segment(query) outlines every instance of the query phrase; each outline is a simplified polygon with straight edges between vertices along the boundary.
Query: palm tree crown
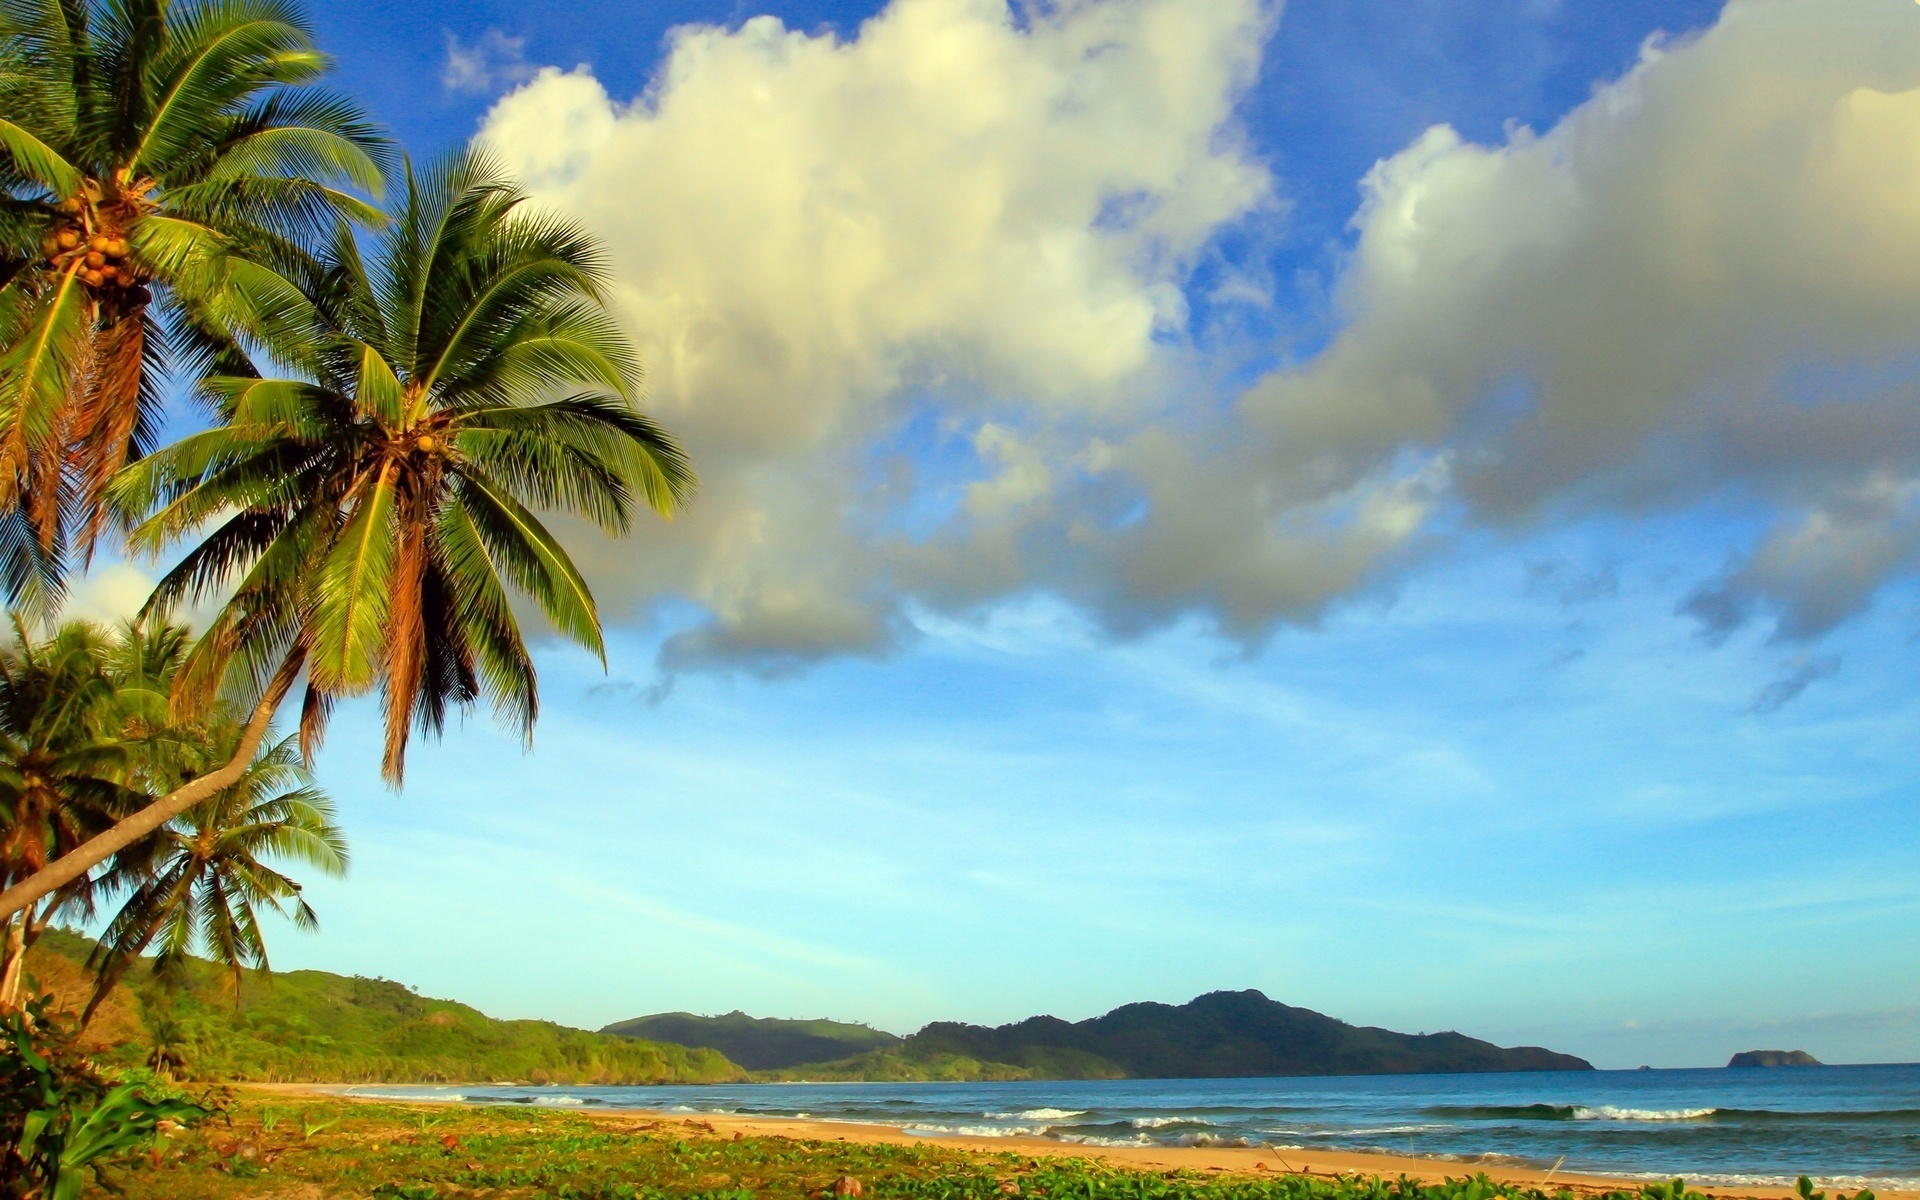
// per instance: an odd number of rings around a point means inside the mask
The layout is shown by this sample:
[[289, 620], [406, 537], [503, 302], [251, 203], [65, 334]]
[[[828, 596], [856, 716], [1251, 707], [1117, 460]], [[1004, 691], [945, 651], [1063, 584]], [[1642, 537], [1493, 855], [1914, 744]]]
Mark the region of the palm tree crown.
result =
[[[306, 777], [290, 737], [264, 750], [237, 783], [188, 810], [168, 826], [118, 858], [99, 885], [107, 891], [126, 890], [128, 896], [100, 940], [95, 962], [100, 976], [83, 1018], [88, 1018], [137, 958], [152, 947], [156, 974], [180, 969], [196, 950], [228, 970], [237, 1003], [243, 970], [270, 968], [259, 920], [261, 908], [289, 918], [302, 929], [317, 928], [317, 919], [298, 882], [268, 865], [266, 859], [295, 860], [335, 877], [344, 874], [349, 855], [330, 800]], [[218, 741], [229, 751], [238, 739], [238, 724], [227, 723]]]
[[508, 592], [526, 595], [560, 632], [604, 656], [597, 608], [582, 575], [535, 510], [582, 515], [612, 535], [626, 532], [638, 501], [667, 516], [691, 495], [693, 473], [670, 436], [635, 408], [638, 360], [603, 305], [604, 270], [598, 245], [576, 225], [533, 211], [485, 158], [467, 150], [414, 174], [368, 260], [344, 225], [302, 285], [308, 301], [302, 338], [282, 340], [274, 357], [292, 368], [291, 378], [215, 377], [205, 385], [227, 421], [130, 466], [115, 484], [114, 500], [129, 513], [148, 513], [133, 542], [152, 551], [211, 524], [214, 528], [155, 589], [155, 607], [233, 589], [186, 666], [185, 691], [208, 696], [235, 661], [260, 679], [299, 658], [309, 678], [301, 725], [302, 748], [310, 748], [334, 699], [383, 687], [388, 737], [382, 771], [398, 785], [410, 728], [437, 733], [449, 708], [485, 700], [528, 735], [538, 708], [534, 672]]
[[32, 639], [23, 623], [14, 618], [14, 644], [0, 652], [0, 879], [9, 882], [29, 875], [144, 801], [145, 796], [132, 785], [141, 756], [139, 742], [124, 736], [125, 709], [118, 681], [108, 667], [110, 646], [104, 632], [81, 621], [64, 625], [43, 641]]
[[270, 338], [273, 319], [292, 289], [277, 273], [344, 216], [370, 221], [378, 215], [343, 188], [376, 189], [387, 146], [349, 101], [306, 87], [327, 69], [296, 9], [275, 0], [0, 0], [0, 588], [15, 602], [58, 593], [69, 539], [89, 550], [101, 526], [100, 496], [114, 470], [151, 449], [159, 413], [159, 377], [169, 366], [195, 376], [231, 358], [235, 338]]

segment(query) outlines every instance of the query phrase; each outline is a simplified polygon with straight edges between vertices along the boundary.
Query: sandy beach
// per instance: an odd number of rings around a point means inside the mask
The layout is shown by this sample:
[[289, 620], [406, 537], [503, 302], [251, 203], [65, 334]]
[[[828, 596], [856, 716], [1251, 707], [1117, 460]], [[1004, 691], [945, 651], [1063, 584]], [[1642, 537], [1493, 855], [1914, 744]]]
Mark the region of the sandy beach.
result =
[[[1643, 1179], [1544, 1170], [1498, 1162], [1479, 1162], [1371, 1152], [1237, 1147], [1090, 1146], [1037, 1137], [928, 1136], [885, 1125], [777, 1117], [679, 1113], [626, 1109], [617, 1110], [569, 1109], [596, 1120], [638, 1128], [679, 1126], [691, 1133], [730, 1137], [735, 1134], [855, 1143], [938, 1144], [971, 1151], [1094, 1160], [1133, 1170], [1245, 1173], [1289, 1173], [1326, 1176], [1353, 1174], [1433, 1180], [1482, 1173], [1499, 1181], [1548, 1190], [1564, 1188], [1583, 1193], [1637, 1188]], [[353, 1095], [355, 1085], [245, 1084], [240, 1089], [276, 1095], [309, 1095], [383, 1103], [433, 1105], [431, 1101], [398, 1101]], [[1698, 1187], [1709, 1196], [1748, 1196], [1774, 1200], [1792, 1200], [1798, 1193], [1787, 1187]], [[1879, 1200], [1920, 1200], [1920, 1190], [1876, 1191]]]

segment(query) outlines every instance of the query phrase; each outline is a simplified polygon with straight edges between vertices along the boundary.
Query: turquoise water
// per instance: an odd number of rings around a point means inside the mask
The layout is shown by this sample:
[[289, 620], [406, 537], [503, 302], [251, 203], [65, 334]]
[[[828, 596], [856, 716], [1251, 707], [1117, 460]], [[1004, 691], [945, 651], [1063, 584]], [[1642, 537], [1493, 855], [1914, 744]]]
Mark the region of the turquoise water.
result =
[[1645, 1177], [1676, 1176], [1720, 1185], [1786, 1183], [1803, 1173], [1830, 1187], [1920, 1187], [1920, 1064], [1768, 1070], [1679, 1070], [1316, 1078], [923, 1084], [781, 1084], [655, 1087], [367, 1086], [356, 1094], [493, 1103], [601, 1106], [818, 1118], [894, 1125], [919, 1134], [1030, 1135], [1099, 1144], [1238, 1144], [1408, 1152], [1469, 1162], [1485, 1159]]

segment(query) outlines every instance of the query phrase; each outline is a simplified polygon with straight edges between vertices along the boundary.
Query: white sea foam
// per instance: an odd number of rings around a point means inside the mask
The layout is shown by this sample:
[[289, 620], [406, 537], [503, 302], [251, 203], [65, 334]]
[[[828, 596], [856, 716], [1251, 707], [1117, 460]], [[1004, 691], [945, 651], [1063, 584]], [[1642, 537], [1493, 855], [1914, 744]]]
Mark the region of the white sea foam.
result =
[[1161, 1128], [1172, 1125], [1191, 1122], [1189, 1118], [1177, 1116], [1133, 1118], [1130, 1123], [1135, 1129], [1150, 1129]]
[[1089, 1135], [1074, 1135], [1062, 1134], [1057, 1136], [1057, 1140], [1067, 1143], [1107, 1147], [1126, 1147], [1149, 1146], [1156, 1144], [1144, 1134], [1129, 1137], [1120, 1137]]
[[[1854, 1176], [1814, 1176], [1812, 1181], [1816, 1189], [1856, 1191], [1863, 1189], [1891, 1191], [1920, 1189], [1920, 1177]], [[1753, 1174], [1702, 1174], [1687, 1176], [1688, 1185], [1698, 1184], [1720, 1187], [1791, 1187], [1797, 1182], [1797, 1177]], [[1635, 1175], [1628, 1178], [1643, 1179], [1649, 1176]]]
[[915, 1123], [902, 1127], [906, 1132], [927, 1135], [954, 1135], [988, 1137], [1039, 1136], [1046, 1132], [1046, 1126], [1008, 1126], [969, 1124], [946, 1125], [922, 1123]]
[[1603, 1105], [1591, 1108], [1576, 1106], [1573, 1112], [1573, 1120], [1616, 1121], [1676, 1121], [1693, 1120], [1713, 1115], [1717, 1110], [1713, 1108], [1658, 1110], [1623, 1108]]
[[534, 1097], [532, 1102], [536, 1105], [559, 1106], [565, 1106], [584, 1105], [587, 1101], [580, 1097], [564, 1096], [540, 1096]]
[[981, 1116], [996, 1120], [1058, 1120], [1088, 1115], [1086, 1110], [1066, 1110], [1055, 1108], [1037, 1108], [1018, 1112], [986, 1112]]
[[1175, 1138], [1172, 1144], [1177, 1146], [1214, 1148], [1219, 1147], [1236, 1147], [1243, 1148], [1250, 1147], [1255, 1144], [1246, 1137], [1228, 1137], [1204, 1133], [1182, 1135]]

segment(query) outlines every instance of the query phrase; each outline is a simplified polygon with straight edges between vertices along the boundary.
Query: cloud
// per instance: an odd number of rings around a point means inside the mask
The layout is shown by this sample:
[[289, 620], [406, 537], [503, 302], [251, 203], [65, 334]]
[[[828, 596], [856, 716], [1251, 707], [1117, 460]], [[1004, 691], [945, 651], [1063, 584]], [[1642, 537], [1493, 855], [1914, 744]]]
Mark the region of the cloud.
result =
[[482, 134], [544, 201], [589, 221], [611, 244], [621, 299], [651, 365], [651, 407], [689, 441], [706, 486], [686, 518], [615, 547], [581, 542], [610, 612], [639, 614], [667, 595], [693, 599], [709, 618], [666, 642], [669, 669], [724, 664], [775, 672], [841, 653], [882, 654], [914, 630], [909, 608], [961, 614], [1035, 591], [1065, 595], [1123, 634], [1198, 612], [1251, 645], [1281, 622], [1304, 622], [1476, 527], [1515, 532], [1599, 512], [1632, 515], [1736, 500], [1775, 522], [1687, 605], [1713, 631], [1766, 615], [1781, 638], [1810, 639], [1857, 610], [1920, 553], [1913, 517], [1920, 456], [1913, 334], [1920, 320], [1920, 30], [1908, 0], [1732, 0], [1715, 26], [1684, 42], [1649, 41], [1638, 63], [1552, 127], [1481, 146], [1437, 126], [1368, 173], [1336, 299], [1341, 324], [1324, 349], [1239, 391], [1225, 382], [1258, 346], [1201, 353], [1183, 292], [1224, 231], [1285, 221], [1273, 181], [1233, 119], [1276, 13], [1255, 1], [1089, 0], [1011, 11], [1002, 0], [896, 0], [850, 38], [792, 32], [772, 18], [681, 29], [647, 93], [620, 104], [588, 72], [547, 70], [495, 106]]
[[108, 563], [90, 571], [72, 584], [61, 608], [61, 619], [91, 621], [104, 624], [115, 624], [135, 617], [153, 590], [153, 579], [140, 569], [125, 563]]
[[1760, 714], [1772, 713], [1796, 699], [1813, 683], [1833, 675], [1838, 671], [1840, 664], [1839, 656], [1824, 656], [1815, 658], [1803, 658], [1791, 664], [1781, 677], [1770, 683], [1759, 692], [1751, 706], [1751, 711]]
[[[652, 408], [687, 439], [705, 479], [700, 503], [668, 533], [644, 536], [591, 565], [612, 606], [679, 592], [706, 606], [713, 622], [668, 644], [669, 666], [725, 660], [771, 671], [847, 650], [884, 651], [903, 628], [890, 527], [904, 509], [957, 507], [1001, 528], [1032, 504], [1045, 505], [1087, 443], [1054, 430], [1136, 426], [1186, 326], [1181, 282], [1214, 232], [1268, 202], [1269, 181], [1230, 121], [1234, 100], [1252, 79], [1270, 16], [1256, 1], [1101, 0], [1012, 12], [998, 0], [897, 0], [850, 39], [794, 32], [769, 16], [729, 28], [681, 28], [649, 93], [631, 105], [616, 104], [589, 73], [548, 70], [493, 109], [482, 135], [543, 200], [586, 218], [612, 245], [621, 296], [650, 366]], [[886, 452], [889, 439], [927, 437], [919, 455]], [[952, 477], [926, 479], [927, 464], [945, 455]]]
[[490, 28], [472, 44], [466, 44], [450, 31], [445, 34], [446, 61], [442, 71], [443, 86], [450, 92], [468, 94], [484, 94], [525, 83], [533, 77], [535, 71], [525, 58], [525, 38], [507, 35], [497, 28]]
[[1892, 0], [1734, 0], [1715, 27], [1682, 44], [1648, 43], [1637, 66], [1543, 135], [1518, 129], [1503, 146], [1477, 146], [1437, 127], [1369, 174], [1341, 299], [1349, 321], [1327, 350], [1303, 366], [1274, 373], [1240, 401], [1233, 440], [1261, 485], [1326, 492], [1402, 470], [1408, 454], [1451, 462], [1453, 500], [1469, 520], [1509, 529], [1599, 511], [1633, 514], [1739, 494], [1777, 514], [1775, 529], [1689, 606], [1720, 629], [1773, 609], [1782, 637], [1813, 637], [1861, 607], [1883, 580], [1911, 565], [1920, 422], [1912, 367], [1920, 278], [1900, 267], [1920, 253], [1920, 37], [1912, 4]]
[[1750, 553], [1738, 560], [1721, 577], [1703, 584], [1682, 607], [1697, 618], [1710, 641], [1722, 638], [1764, 608], [1776, 612], [1776, 638], [1801, 641], [1822, 634], [1865, 607], [1880, 584], [1890, 576], [1911, 570], [1920, 544], [1920, 481], [1876, 475], [1851, 488], [1837, 489], [1818, 508], [1777, 524]]

